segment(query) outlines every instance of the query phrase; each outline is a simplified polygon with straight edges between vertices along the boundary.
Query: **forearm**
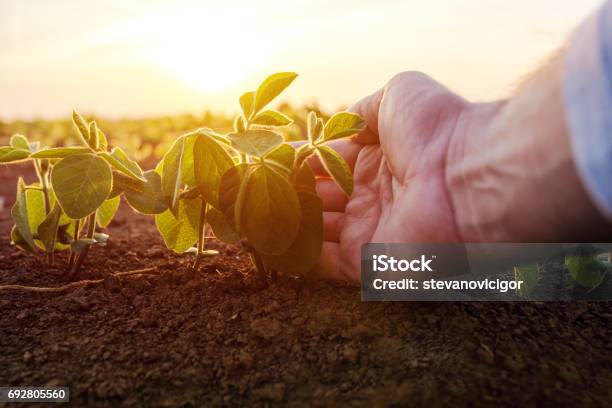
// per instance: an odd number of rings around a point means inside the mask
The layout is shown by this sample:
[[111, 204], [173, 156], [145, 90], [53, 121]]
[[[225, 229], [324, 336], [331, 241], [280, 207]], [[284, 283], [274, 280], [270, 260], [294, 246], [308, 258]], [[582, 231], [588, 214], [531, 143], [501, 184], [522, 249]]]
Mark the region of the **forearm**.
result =
[[457, 163], [451, 170], [450, 180], [454, 185], [453, 201], [457, 212], [458, 228], [464, 241], [593, 241], [609, 235], [610, 229], [591, 201], [578, 176], [568, 132], [562, 94], [563, 68], [562, 59], [560, 54], [537, 72], [518, 89], [513, 97], [501, 103], [469, 106], [461, 119], [468, 130], [462, 140], [453, 140], [449, 154], [462, 157], [450, 159], [448, 163]]

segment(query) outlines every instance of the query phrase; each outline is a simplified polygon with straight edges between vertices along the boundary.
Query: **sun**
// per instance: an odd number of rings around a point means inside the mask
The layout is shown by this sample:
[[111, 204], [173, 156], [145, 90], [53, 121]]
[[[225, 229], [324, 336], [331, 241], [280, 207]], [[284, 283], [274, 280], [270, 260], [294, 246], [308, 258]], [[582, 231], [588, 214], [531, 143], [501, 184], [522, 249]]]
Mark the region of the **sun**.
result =
[[245, 33], [238, 30], [233, 30], [211, 22], [196, 24], [184, 20], [182, 24], [175, 24], [151, 48], [150, 57], [154, 63], [174, 77], [189, 86], [204, 92], [212, 92], [222, 90], [237, 84], [256, 69], [262, 59], [261, 53], [251, 52], [249, 47], [245, 47]]

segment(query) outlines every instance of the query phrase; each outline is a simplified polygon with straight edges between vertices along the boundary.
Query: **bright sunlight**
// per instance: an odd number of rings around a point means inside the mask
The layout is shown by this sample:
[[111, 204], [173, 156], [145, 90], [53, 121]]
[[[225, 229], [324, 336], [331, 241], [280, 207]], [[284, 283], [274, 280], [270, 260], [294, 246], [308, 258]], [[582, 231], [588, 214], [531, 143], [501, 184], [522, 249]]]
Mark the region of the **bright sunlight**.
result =
[[236, 85], [261, 64], [263, 54], [254, 52], [254, 47], [244, 47], [244, 37], [242, 32], [219, 22], [210, 20], [203, 22], [194, 18], [187, 19], [170, 21], [171, 26], [167, 28], [163, 36], [147, 54], [152, 63], [162, 67], [174, 77], [189, 86], [205, 92], [216, 91]]
[[[505, 96], [512, 88], [517, 72], [530, 72], [541, 58], [560, 46], [576, 23], [594, 8], [600, 0], [542, 0], [538, 1], [468, 0], [461, 2], [449, 0], [390, 0], [386, 2], [337, 0], [261, 0], [253, 3], [240, 0], [108, 0], [104, 2], [64, 0], [0, 0], [0, 120], [63, 117], [76, 105], [84, 111], [114, 118], [200, 112], [205, 109], [228, 114], [236, 112], [235, 93], [253, 87], [270, 72], [297, 70], [301, 76], [282, 100], [300, 105], [313, 103], [330, 110], [349, 105], [380, 87], [396, 73], [405, 70], [421, 70], [472, 100], [485, 100]], [[500, 48], [504, 50], [504, 59], [498, 57]]]

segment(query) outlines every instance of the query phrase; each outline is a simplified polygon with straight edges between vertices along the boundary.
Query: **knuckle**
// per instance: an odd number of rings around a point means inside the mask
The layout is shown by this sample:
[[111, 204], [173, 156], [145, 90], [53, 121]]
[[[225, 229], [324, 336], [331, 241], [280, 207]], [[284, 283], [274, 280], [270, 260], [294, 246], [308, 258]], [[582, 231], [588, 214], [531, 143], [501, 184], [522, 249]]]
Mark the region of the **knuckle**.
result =
[[387, 88], [391, 88], [402, 85], [405, 85], [426, 80], [432, 80], [429, 76], [424, 73], [420, 71], [404, 71], [394, 75], [387, 83]]

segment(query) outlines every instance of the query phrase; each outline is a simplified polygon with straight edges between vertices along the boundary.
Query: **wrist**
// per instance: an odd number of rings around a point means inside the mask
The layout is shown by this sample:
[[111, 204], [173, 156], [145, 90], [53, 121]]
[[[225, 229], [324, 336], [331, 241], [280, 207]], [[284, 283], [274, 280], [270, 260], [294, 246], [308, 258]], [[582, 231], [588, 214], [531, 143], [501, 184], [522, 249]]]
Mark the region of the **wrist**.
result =
[[510, 100], [496, 103], [470, 105], [463, 112], [449, 146], [447, 161], [447, 185], [454, 208], [457, 227], [462, 239], [467, 242], [488, 241], [492, 242], [519, 241], [523, 242], [593, 240], [609, 228], [590, 200], [577, 175], [565, 122], [565, 115], [561, 95], [561, 71], [559, 62], [553, 62], [533, 77]]

